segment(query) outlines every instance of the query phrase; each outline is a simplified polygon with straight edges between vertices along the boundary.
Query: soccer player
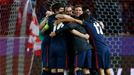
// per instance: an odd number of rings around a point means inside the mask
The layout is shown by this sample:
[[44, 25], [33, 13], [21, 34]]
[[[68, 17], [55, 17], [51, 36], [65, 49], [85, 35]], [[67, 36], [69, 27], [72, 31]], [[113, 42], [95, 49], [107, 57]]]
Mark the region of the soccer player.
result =
[[[87, 50], [88, 51], [83, 51], [79, 54], [76, 54], [75, 59], [75, 70], [78, 75], [83, 75], [84, 74], [85, 75], [89, 75], [90, 74], [90, 70], [88, 69], [91, 69], [91, 58], [92, 52], [91, 54], [91, 49], [87, 49], [85, 48], [89, 48], [89, 43], [87, 46], [85, 41], [85, 43], [83, 42], [80, 43], [84, 45], [80, 45], [84, 47], [83, 50]], [[74, 14], [75, 18], [82, 19], [81, 16], [83, 13], [83, 11], [82, 6], [78, 5], [77, 4], [74, 8]], [[80, 74], [80, 70], [79, 72], [78, 68], [82, 68], [83, 72]], [[78, 30], [82, 32], [82, 28], [84, 29], [84, 28], [83, 26], [80, 30]], [[80, 25], [79, 23], [78, 25]]]
[[[51, 59], [52, 58], [49, 58], [51, 54], [49, 53], [51, 53], [50, 50], [51, 48], [51, 50], [53, 49], [49, 46], [52, 46], [51, 40], [51, 36], [50, 38], [49, 34], [52, 28], [52, 23], [54, 22], [51, 22], [55, 20], [55, 19], [54, 15], [52, 11], [47, 11], [46, 14], [46, 16], [40, 24], [40, 27], [39, 27], [41, 31], [40, 35], [41, 33], [41, 36], [40, 36], [43, 41], [42, 44], [42, 55], [43, 67], [43, 71], [42, 75], [48, 75], [52, 74], [48, 72], [51, 65], [50, 63]], [[64, 6], [62, 4], [58, 3], [57, 3], [52, 6], [52, 10], [56, 13], [63, 13], [64, 11]], [[54, 69], [51, 70], [50, 68], [50, 71], [56, 71], [56, 69], [52, 70]]]
[[[68, 65], [69, 63], [67, 71], [68, 69], [69, 71], [68, 70], [69, 73], [67, 74], [72, 75], [73, 75], [74, 71], [74, 55], [73, 44], [72, 40], [73, 42], [73, 37], [72, 36], [74, 35], [70, 34], [72, 33], [66, 32], [66, 36], [67, 40], [70, 40], [68, 41], [67, 41], [68, 51], [67, 49], [68, 54], [67, 52], [68, 56]], [[65, 9], [65, 14], [72, 16], [73, 14], [73, 8], [70, 4], [70, 6], [66, 6]], [[63, 24], [68, 24], [70, 22], [67, 22]]]
[[97, 22], [95, 21], [93, 21], [93, 23], [87, 18], [83, 21], [83, 25], [87, 25], [85, 26], [89, 29], [89, 33], [90, 33], [92, 38], [90, 39], [94, 42], [92, 42], [94, 45], [94, 49], [96, 50], [97, 54], [96, 55], [98, 58], [98, 62], [99, 72], [101, 75], [105, 75], [104, 69], [106, 71], [107, 75], [112, 75], [111, 71], [110, 62], [111, 64], [110, 57], [110, 50], [105, 41], [101, 25]]
[[[51, 37], [50, 39], [49, 54], [49, 61], [48, 66], [51, 70], [51, 73], [54, 74], [63, 75], [64, 70], [66, 67], [66, 59], [67, 55], [66, 52], [67, 54], [66, 50], [67, 52], [67, 47], [66, 43], [65, 34], [61, 34], [55, 37]], [[56, 20], [55, 15], [61, 13], [65, 12], [64, 11], [64, 7], [61, 3], [57, 3], [52, 6], [52, 10], [53, 10], [55, 14], [51, 15], [48, 19], [49, 31], [48, 29], [49, 33], [49, 34], [54, 31], [62, 27], [63, 26], [65, 25], [63, 24], [62, 23], [57, 26], [56, 26], [54, 21]]]
[[48, 52], [49, 48], [50, 38], [48, 32], [44, 32], [49, 28], [48, 25], [47, 21], [49, 16], [53, 14], [53, 12], [51, 11], [47, 11], [46, 14], [45, 18], [43, 18], [43, 19], [40, 23], [39, 30], [40, 28], [40, 35], [39, 36], [42, 41], [41, 47], [42, 53], [42, 63], [43, 67], [42, 71], [43, 69], [42, 75], [48, 75], [49, 74], [48, 63], [48, 58], [49, 60], [48, 56]]

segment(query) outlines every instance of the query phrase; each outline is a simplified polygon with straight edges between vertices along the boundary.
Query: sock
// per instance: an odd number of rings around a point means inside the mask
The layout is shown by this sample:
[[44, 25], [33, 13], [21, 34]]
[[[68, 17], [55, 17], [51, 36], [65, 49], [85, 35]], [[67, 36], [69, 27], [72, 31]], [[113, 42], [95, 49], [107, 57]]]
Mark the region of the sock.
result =
[[76, 75], [74, 73], [74, 69], [70, 69], [68, 73], [70, 75]]
[[43, 70], [42, 75], [50, 75], [52, 74], [48, 71], [44, 71]]
[[91, 75], [98, 75], [100, 74], [96, 71], [91, 71]]

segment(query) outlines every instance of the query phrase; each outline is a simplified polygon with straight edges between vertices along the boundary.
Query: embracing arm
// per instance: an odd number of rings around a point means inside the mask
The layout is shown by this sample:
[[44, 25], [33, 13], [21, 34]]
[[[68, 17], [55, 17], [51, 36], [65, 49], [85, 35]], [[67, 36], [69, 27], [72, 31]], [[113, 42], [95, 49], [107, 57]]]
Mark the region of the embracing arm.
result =
[[51, 31], [50, 36], [53, 37], [61, 33], [64, 33], [65, 31], [69, 31], [73, 34], [77, 36], [88, 40], [90, 36], [88, 34], [84, 34], [75, 29], [73, 29], [67, 26], [64, 26], [66, 27], [61, 28], [58, 30], [54, 32], [52, 32]]
[[39, 29], [42, 30], [46, 23], [48, 19], [48, 16], [46, 16], [40, 24]]
[[[71, 33], [75, 35], [88, 40], [90, 36], [88, 34], [84, 34], [74, 29], [70, 31]], [[56, 33], [58, 32], [52, 32], [51, 31], [50, 36], [53, 37], [60, 33], [61, 32]]]
[[90, 36], [88, 34], [84, 34], [74, 29], [70, 31], [72, 32], [70, 33], [73, 33], [75, 35], [88, 40]]
[[81, 20], [76, 19], [68, 15], [63, 14], [60, 14], [56, 15], [56, 18], [58, 18], [57, 23], [64, 22], [75, 22], [81, 24], [83, 24], [83, 21]]
[[[74, 29], [70, 31], [72, 32], [71, 33], [75, 35], [85, 39], [88, 40], [90, 36], [88, 34], [84, 34]], [[55, 32], [51, 32], [50, 35], [52, 37], [56, 36], [58, 34]]]

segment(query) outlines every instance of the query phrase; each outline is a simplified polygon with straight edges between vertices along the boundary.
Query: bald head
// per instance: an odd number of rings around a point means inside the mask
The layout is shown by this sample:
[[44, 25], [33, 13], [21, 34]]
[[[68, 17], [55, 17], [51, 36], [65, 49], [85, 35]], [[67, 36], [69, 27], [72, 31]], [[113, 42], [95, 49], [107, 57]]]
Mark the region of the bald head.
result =
[[66, 8], [65, 6], [65, 13], [68, 15], [73, 15], [73, 8], [71, 6], [67, 6]]

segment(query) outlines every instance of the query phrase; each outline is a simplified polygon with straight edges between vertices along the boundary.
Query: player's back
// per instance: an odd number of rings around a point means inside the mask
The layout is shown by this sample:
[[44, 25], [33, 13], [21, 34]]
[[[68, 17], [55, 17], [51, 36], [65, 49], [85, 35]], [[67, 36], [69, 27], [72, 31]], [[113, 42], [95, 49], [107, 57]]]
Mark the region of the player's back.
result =
[[83, 22], [86, 27], [86, 28], [90, 34], [91, 38], [92, 36], [92, 41], [94, 42], [97, 49], [101, 49], [108, 48], [108, 47], [105, 41], [105, 36], [103, 34], [102, 28], [101, 27], [98, 23], [94, 21], [92, 22], [85, 20], [83, 21], [85, 22]]
[[[75, 51], [75, 53], [78, 53], [84, 50], [89, 50], [90, 48], [89, 44], [85, 38], [82, 38], [78, 36], [74, 35], [73, 38], [73, 48]], [[72, 28], [70, 29], [74, 29], [84, 34], [88, 34], [87, 33], [84, 27], [83, 27], [79, 24], [75, 23], [71, 23], [68, 25]]]

